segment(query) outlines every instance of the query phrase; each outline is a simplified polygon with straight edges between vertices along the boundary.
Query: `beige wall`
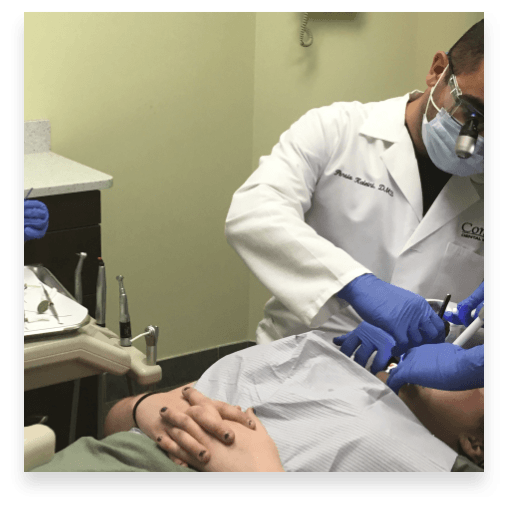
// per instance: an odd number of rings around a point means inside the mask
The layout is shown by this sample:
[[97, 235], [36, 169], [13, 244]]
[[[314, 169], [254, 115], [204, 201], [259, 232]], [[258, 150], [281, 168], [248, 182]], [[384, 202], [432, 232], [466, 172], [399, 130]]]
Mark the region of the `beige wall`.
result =
[[[34, 13], [25, 15], [25, 120], [49, 118], [52, 129], [52, 148], [55, 152], [113, 176], [113, 187], [102, 192], [103, 255], [106, 265], [108, 290], [107, 326], [118, 332], [118, 274], [124, 274], [134, 335], [142, 332], [149, 323], [160, 326], [159, 359], [246, 339], [247, 331], [248, 299], [248, 272], [224, 238], [224, 222], [234, 190], [240, 186], [251, 168], [255, 14], [175, 13], [89, 13]], [[143, 351], [143, 341], [136, 342]]]
[[260, 156], [269, 153], [283, 131], [309, 109], [338, 101], [377, 101], [425, 86], [424, 78], [436, 50], [447, 50], [466, 29], [484, 16], [478, 13], [359, 13], [353, 21], [308, 22], [315, 38], [311, 48], [299, 46], [300, 13], [31, 13], [25, 15], [25, 120], [50, 119], [53, 151], [114, 176], [114, 187], [103, 192], [103, 252], [108, 274], [108, 327], [118, 330], [118, 300], [115, 274], [124, 274], [134, 333], [140, 333], [148, 323], [161, 326], [160, 359], [253, 337], [268, 293], [245, 267], [223, 238], [224, 221], [233, 193], [257, 165]]

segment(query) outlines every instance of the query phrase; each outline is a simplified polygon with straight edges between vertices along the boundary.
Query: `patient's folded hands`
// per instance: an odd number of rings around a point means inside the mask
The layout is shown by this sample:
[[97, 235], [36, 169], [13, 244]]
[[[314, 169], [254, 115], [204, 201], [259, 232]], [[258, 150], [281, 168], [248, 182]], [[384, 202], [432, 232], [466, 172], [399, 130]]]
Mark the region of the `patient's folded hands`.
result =
[[[171, 449], [166, 449], [170, 458], [180, 465], [190, 465], [201, 471], [226, 472], [284, 472], [275, 444], [251, 408], [244, 413], [237, 407], [209, 399], [191, 387], [184, 387], [182, 394], [191, 406], [185, 411], [185, 415], [168, 407], [161, 415], [168, 425], [168, 432], [172, 439]], [[226, 428], [229, 435], [233, 428], [236, 434], [234, 442], [223, 433]], [[221, 418], [227, 418], [233, 420], [227, 424]], [[247, 417], [247, 426], [242, 420]], [[242, 418], [238, 418], [238, 412], [242, 414]], [[214, 436], [221, 436], [220, 440]], [[206, 461], [202, 460], [206, 455]]]
[[[142, 401], [136, 412], [136, 418], [139, 428], [159, 445], [164, 450], [176, 458], [182, 455], [182, 446], [186, 457], [191, 456], [200, 463], [207, 463], [210, 458], [210, 452], [204, 444], [205, 430], [225, 444], [233, 443], [235, 439], [235, 430], [232, 426], [233, 421], [250, 429], [256, 429], [256, 423], [250, 416], [243, 412], [239, 406], [234, 406], [218, 401], [213, 401], [205, 397], [195, 390], [191, 389], [193, 393], [197, 394], [198, 401], [195, 394], [193, 399], [194, 407], [183, 395], [182, 388], [168, 392], [154, 394]], [[183, 388], [191, 388], [190, 384]]]

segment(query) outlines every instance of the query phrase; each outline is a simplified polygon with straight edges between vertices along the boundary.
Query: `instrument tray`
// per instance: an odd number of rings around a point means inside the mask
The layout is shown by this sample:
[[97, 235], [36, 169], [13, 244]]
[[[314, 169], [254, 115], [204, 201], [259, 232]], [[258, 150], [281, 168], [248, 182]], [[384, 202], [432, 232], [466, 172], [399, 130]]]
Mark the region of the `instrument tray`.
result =
[[[88, 321], [88, 309], [76, 302], [74, 298], [47, 268], [41, 265], [30, 265], [24, 267], [24, 312], [25, 316], [24, 329], [24, 339], [40, 338], [46, 338], [46, 336], [77, 330]], [[41, 283], [48, 293], [59, 318], [60, 324], [49, 308], [40, 314], [37, 309], [39, 305], [46, 297], [42, 288]]]

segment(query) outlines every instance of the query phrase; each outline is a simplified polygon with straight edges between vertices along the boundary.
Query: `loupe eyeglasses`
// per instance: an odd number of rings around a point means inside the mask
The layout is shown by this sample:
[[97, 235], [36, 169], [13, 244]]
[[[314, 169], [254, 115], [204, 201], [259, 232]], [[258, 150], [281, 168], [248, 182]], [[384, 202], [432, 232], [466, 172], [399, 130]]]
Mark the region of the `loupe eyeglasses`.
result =
[[448, 85], [450, 89], [450, 95], [444, 107], [450, 115], [461, 127], [461, 129], [455, 145], [455, 151], [457, 156], [464, 159], [468, 158], [473, 154], [478, 136], [483, 136], [484, 130], [484, 114], [472, 105], [469, 101], [465, 99], [456, 79], [456, 76], [452, 73], [448, 81]]

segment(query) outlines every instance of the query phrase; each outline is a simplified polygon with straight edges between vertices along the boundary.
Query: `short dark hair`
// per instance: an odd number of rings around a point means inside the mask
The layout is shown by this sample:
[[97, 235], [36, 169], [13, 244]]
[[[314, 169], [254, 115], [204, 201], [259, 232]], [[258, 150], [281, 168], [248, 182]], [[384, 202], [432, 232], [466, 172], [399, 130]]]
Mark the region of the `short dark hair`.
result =
[[450, 71], [456, 75], [464, 73], [470, 73], [476, 71], [484, 58], [484, 20], [481, 20], [470, 28], [453, 46], [448, 53], [448, 57], [450, 61]]

